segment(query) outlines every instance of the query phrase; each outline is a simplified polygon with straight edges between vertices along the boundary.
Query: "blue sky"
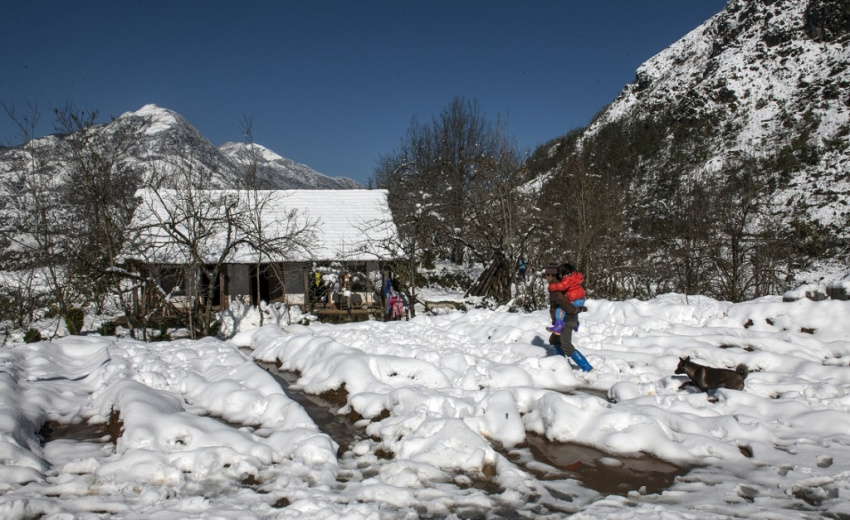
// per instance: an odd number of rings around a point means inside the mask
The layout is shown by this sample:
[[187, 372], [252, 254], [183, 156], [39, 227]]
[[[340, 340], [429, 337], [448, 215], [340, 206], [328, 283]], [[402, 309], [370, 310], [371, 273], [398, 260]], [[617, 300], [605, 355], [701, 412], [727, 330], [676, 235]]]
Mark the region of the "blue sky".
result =
[[[722, 9], [726, 0], [681, 0], [377, 1], [225, 2], [213, 1], [5, 1], [0, 18], [0, 46], [3, 50], [0, 101], [22, 113], [35, 103], [42, 113], [38, 134], [52, 133], [52, 108], [72, 103], [79, 109], [99, 110], [103, 121], [151, 103], [179, 112], [216, 146], [228, 141], [243, 141], [243, 120], [251, 118], [254, 141], [326, 175], [350, 177], [365, 183], [373, 171], [376, 159], [396, 149], [414, 116], [427, 123], [456, 96], [477, 101], [488, 119], [502, 118], [521, 149], [528, 150], [586, 124], [632, 80], [637, 67]], [[0, 144], [18, 144], [21, 140], [5, 114], [0, 112]]]

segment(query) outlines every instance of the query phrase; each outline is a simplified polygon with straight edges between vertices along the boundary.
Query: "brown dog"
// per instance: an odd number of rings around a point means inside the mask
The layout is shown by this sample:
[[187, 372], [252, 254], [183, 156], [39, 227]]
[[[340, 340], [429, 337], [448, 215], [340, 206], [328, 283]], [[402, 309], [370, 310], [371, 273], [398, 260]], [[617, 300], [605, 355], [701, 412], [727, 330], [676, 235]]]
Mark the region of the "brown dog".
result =
[[734, 371], [726, 369], [716, 368], [704, 366], [691, 361], [689, 356], [685, 358], [681, 358], [674, 374], [685, 374], [690, 378], [692, 383], [704, 391], [721, 387], [736, 390], [743, 390], [744, 386], [744, 380], [748, 374], [748, 368], [743, 364], [739, 364]]

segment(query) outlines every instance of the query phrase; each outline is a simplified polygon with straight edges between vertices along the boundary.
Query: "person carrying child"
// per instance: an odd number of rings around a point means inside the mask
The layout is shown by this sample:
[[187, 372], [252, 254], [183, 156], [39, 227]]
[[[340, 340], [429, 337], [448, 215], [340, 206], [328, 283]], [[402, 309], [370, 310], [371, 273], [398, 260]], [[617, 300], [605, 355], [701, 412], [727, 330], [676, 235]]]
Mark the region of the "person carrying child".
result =
[[[551, 333], [549, 341], [555, 348], [558, 353], [573, 360], [583, 371], [589, 372], [594, 369], [587, 360], [572, 344], [572, 332], [578, 330], [579, 323], [578, 315], [583, 309], [585, 298], [585, 292], [581, 285], [584, 277], [569, 264], [556, 265], [552, 263], [543, 272], [549, 285], [550, 307], [550, 315], [554, 325], [546, 329]], [[568, 293], [572, 292], [572, 300]]]
[[[560, 292], [564, 293], [569, 301], [576, 310], [576, 315], [583, 310], [586, 297], [586, 292], [582, 285], [584, 279], [582, 273], [576, 270], [571, 264], [566, 263], [558, 266], [558, 280], [548, 284], [548, 292]], [[557, 334], [561, 334], [565, 326], [566, 311], [559, 306], [555, 311], [555, 322], [551, 327], [547, 327], [547, 331]]]

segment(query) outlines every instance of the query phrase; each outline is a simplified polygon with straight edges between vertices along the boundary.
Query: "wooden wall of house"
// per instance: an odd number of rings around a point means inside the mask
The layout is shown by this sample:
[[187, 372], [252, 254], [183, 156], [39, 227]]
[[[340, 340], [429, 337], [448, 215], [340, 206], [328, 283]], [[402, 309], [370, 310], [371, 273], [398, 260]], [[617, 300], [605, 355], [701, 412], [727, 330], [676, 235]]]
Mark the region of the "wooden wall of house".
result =
[[224, 271], [225, 276], [224, 291], [231, 299], [238, 296], [248, 296], [252, 294], [251, 266], [247, 264], [226, 264]]
[[[313, 280], [314, 266], [312, 262], [289, 262], [285, 263], [264, 264], [258, 269], [256, 265], [244, 264], [228, 264], [223, 267], [222, 301], [228, 303], [238, 296], [245, 297], [245, 301], [249, 301], [255, 306], [260, 300], [268, 302], [284, 302], [289, 305], [297, 305], [307, 308], [310, 301], [310, 285]], [[377, 261], [351, 263], [351, 269], [359, 271], [372, 272], [378, 271], [381, 267]], [[353, 290], [361, 292], [363, 301], [373, 301], [371, 291], [366, 285], [358, 284]], [[332, 292], [329, 287], [327, 292]]]

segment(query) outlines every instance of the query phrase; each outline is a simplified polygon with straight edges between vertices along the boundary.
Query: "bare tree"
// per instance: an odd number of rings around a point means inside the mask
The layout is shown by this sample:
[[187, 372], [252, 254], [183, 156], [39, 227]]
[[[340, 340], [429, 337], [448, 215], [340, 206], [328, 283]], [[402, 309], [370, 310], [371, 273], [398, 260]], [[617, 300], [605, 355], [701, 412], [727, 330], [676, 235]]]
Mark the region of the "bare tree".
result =
[[[237, 226], [245, 244], [253, 251], [255, 256], [257, 301], [259, 307], [261, 291], [261, 275], [268, 270], [278, 281], [281, 287], [286, 287], [285, 274], [281, 268], [281, 263], [294, 258], [309, 256], [312, 245], [317, 242], [318, 221], [300, 213], [295, 209], [286, 209], [287, 192], [254, 190], [246, 192], [240, 202], [244, 211], [237, 220]], [[260, 313], [261, 325], [263, 324], [263, 313]]]
[[667, 287], [660, 285], [659, 290], [673, 290], [687, 295], [702, 294], [711, 294], [709, 281], [713, 263], [711, 259], [714, 230], [714, 215], [712, 211], [711, 176], [705, 171], [688, 171], [682, 178], [667, 201], [658, 204], [656, 213], [663, 222], [663, 232], [658, 233], [661, 259], [658, 263], [663, 263], [663, 271], [671, 286]]
[[239, 244], [235, 218], [239, 205], [238, 195], [228, 192], [208, 192], [191, 186], [177, 190], [152, 189], [146, 193], [150, 201], [150, 206], [144, 208], [145, 202], [138, 209], [148, 218], [140, 229], [135, 229], [142, 241], [135, 245], [143, 250], [152, 247], [149, 251], [154, 259], [161, 253], [164, 258], [174, 259], [169, 262], [183, 265], [186, 272], [187, 324], [193, 338], [200, 334], [209, 336], [213, 320], [213, 305], [219, 285], [223, 264], [227, 257]]
[[69, 237], [75, 253], [67, 258], [68, 268], [81, 279], [80, 293], [91, 294], [95, 303], [102, 309], [104, 297], [115, 292], [109, 285], [115, 279], [103, 276], [117, 265], [123, 241], [124, 230], [130, 219], [135, 205], [134, 193], [142, 179], [141, 171], [128, 161], [128, 147], [134, 143], [125, 127], [119, 127], [109, 132], [96, 123], [98, 111], [79, 111], [70, 104], [62, 109], [55, 109], [56, 129], [65, 135], [63, 142], [68, 148], [67, 175], [62, 193], [70, 217], [74, 222], [75, 232]]
[[540, 256], [535, 259], [540, 266], [549, 261], [569, 261], [583, 272], [588, 287], [603, 286], [607, 287], [623, 284], [622, 279], [612, 279], [627, 270], [610, 269], [617, 265], [623, 266], [623, 252], [621, 238], [625, 228], [624, 209], [625, 205], [615, 170], [609, 167], [591, 168], [580, 154], [566, 158], [555, 166], [536, 201], [536, 206], [540, 208], [539, 217], [541, 228], [535, 239], [542, 242], [535, 248]]
[[498, 122], [492, 125], [490, 138], [482, 147], [482, 153], [475, 161], [473, 168], [476, 174], [467, 181], [467, 206], [465, 220], [468, 228], [466, 238], [462, 240], [470, 249], [470, 256], [477, 261], [488, 261], [497, 253], [515, 261], [528, 225], [534, 224], [523, 219], [522, 202], [526, 193], [519, 189], [528, 178], [522, 159], [517, 150], [515, 142], [506, 136], [504, 129]]
[[788, 255], [793, 253], [789, 246], [792, 242], [788, 237], [788, 227], [782, 224], [782, 215], [774, 215], [771, 209], [771, 175], [759, 167], [758, 162], [751, 157], [742, 157], [728, 162], [722, 172], [721, 180], [717, 184], [711, 212], [715, 217], [714, 231], [716, 239], [713, 243], [712, 257], [713, 265], [716, 270], [717, 296], [734, 302], [760, 296], [779, 289], [782, 285]]
[[400, 146], [392, 155], [380, 157], [373, 180], [375, 186], [389, 190], [390, 207], [406, 250], [416, 255], [405, 257], [427, 263], [437, 257], [461, 264], [467, 260], [489, 262], [498, 256], [513, 265], [529, 230], [518, 203], [523, 195], [516, 190], [525, 179], [525, 171], [514, 141], [508, 138], [505, 126], [499, 121], [491, 122], [484, 117], [478, 103], [458, 97], [452, 100], [430, 124], [422, 124], [414, 117]]
[[389, 190], [391, 208], [395, 216], [416, 210], [408, 199], [410, 193], [424, 193], [429, 197], [431, 223], [430, 234], [425, 243], [431, 254], [462, 264], [469, 250], [477, 246], [471, 238], [475, 233], [470, 229], [473, 200], [479, 198], [483, 188], [492, 186], [497, 176], [516, 169], [517, 155], [506, 138], [502, 127], [485, 119], [477, 102], [456, 98], [429, 124], [423, 125], [414, 117], [400, 146], [393, 154], [380, 158], [374, 177], [375, 185]]
[[[294, 209], [285, 209], [285, 195], [280, 191], [268, 191], [258, 189], [264, 180], [260, 178], [258, 154], [253, 137], [251, 119], [246, 116], [243, 120], [243, 132], [250, 156], [250, 162], [241, 186], [245, 193], [241, 203], [244, 209], [238, 225], [246, 244], [254, 250], [256, 257], [255, 261], [257, 305], [260, 306], [261, 285], [262, 275], [270, 273], [275, 277], [281, 287], [286, 287], [285, 274], [280, 267], [281, 260], [289, 259], [300, 253], [302, 257], [309, 252], [311, 245], [316, 242], [317, 221], [301, 215]], [[264, 313], [260, 311], [260, 326], [264, 321]]]
[[[250, 162], [243, 182], [243, 186], [253, 198], [255, 204], [250, 205], [250, 215], [246, 220], [254, 238], [257, 255], [255, 266], [256, 273], [255, 288], [257, 295], [257, 307], [261, 307], [260, 299], [261, 289], [261, 275], [263, 268], [263, 253], [265, 241], [265, 236], [262, 215], [268, 200], [261, 200], [258, 179], [259, 171], [257, 151], [254, 145], [252, 126], [254, 122], [248, 117], [243, 115], [243, 132], [250, 155]], [[260, 326], [264, 325], [264, 313], [260, 311]], [[279, 281], [283, 281], [281, 274], [277, 273]]]
[[38, 107], [31, 106], [28, 114], [19, 116], [13, 108], [3, 105], [7, 115], [18, 128], [23, 145], [8, 152], [13, 154], [12, 169], [4, 178], [2, 210], [4, 223], [4, 242], [8, 245], [6, 257], [7, 267], [39, 273], [49, 289], [48, 301], [56, 307], [60, 316], [66, 319], [71, 333], [79, 333], [75, 326], [79, 323], [77, 306], [79, 302], [74, 287], [73, 275], [66, 267], [66, 259], [74, 253], [69, 238], [70, 232], [68, 216], [61, 195], [61, 179], [50, 170], [43, 158], [48, 152], [42, 149], [60, 146], [57, 140], [38, 141], [33, 137], [39, 116]]
[[415, 257], [428, 263], [437, 257], [448, 256], [447, 239], [444, 232], [446, 228], [440, 192], [446, 190], [431, 174], [431, 159], [433, 152], [429, 129], [420, 125], [415, 116], [400, 147], [393, 155], [379, 158], [374, 175], [374, 183], [376, 187], [388, 190], [388, 203], [401, 237], [415, 245]]
[[463, 239], [467, 233], [467, 211], [470, 200], [470, 188], [481, 172], [481, 166], [494, 157], [487, 157], [489, 143], [488, 126], [476, 101], [469, 101], [456, 97], [432, 123], [432, 138], [436, 156], [432, 158], [436, 175], [449, 189], [441, 191], [446, 221], [446, 230], [452, 240], [449, 260], [462, 265], [466, 248]]
[[[433, 220], [432, 212], [434, 205], [429, 194], [421, 192], [415, 193], [407, 193], [405, 198], [414, 210], [394, 214], [383, 220], [366, 222], [361, 227], [362, 234], [367, 238], [355, 247], [357, 251], [372, 255], [387, 264], [392, 274], [401, 284], [401, 288], [410, 303], [411, 316], [415, 316], [415, 305], [418, 301], [419, 267], [429, 261], [426, 257], [428, 251], [426, 247], [429, 225]], [[398, 232], [391, 232], [391, 228], [395, 228]]]
[[467, 214], [468, 232], [463, 242], [467, 245], [470, 260], [492, 265], [487, 272], [490, 279], [476, 285], [475, 290], [494, 298], [499, 302], [506, 302], [517, 296], [521, 300], [528, 300], [523, 293], [527, 285], [516, 284], [517, 264], [520, 257], [527, 257], [527, 245], [529, 236], [536, 231], [539, 222], [536, 211], [533, 207], [534, 190], [525, 184], [530, 180], [526, 169], [513, 141], [503, 136], [500, 129], [491, 142], [492, 149], [485, 155], [498, 159], [482, 158], [482, 164], [476, 165], [477, 174], [470, 184]]

